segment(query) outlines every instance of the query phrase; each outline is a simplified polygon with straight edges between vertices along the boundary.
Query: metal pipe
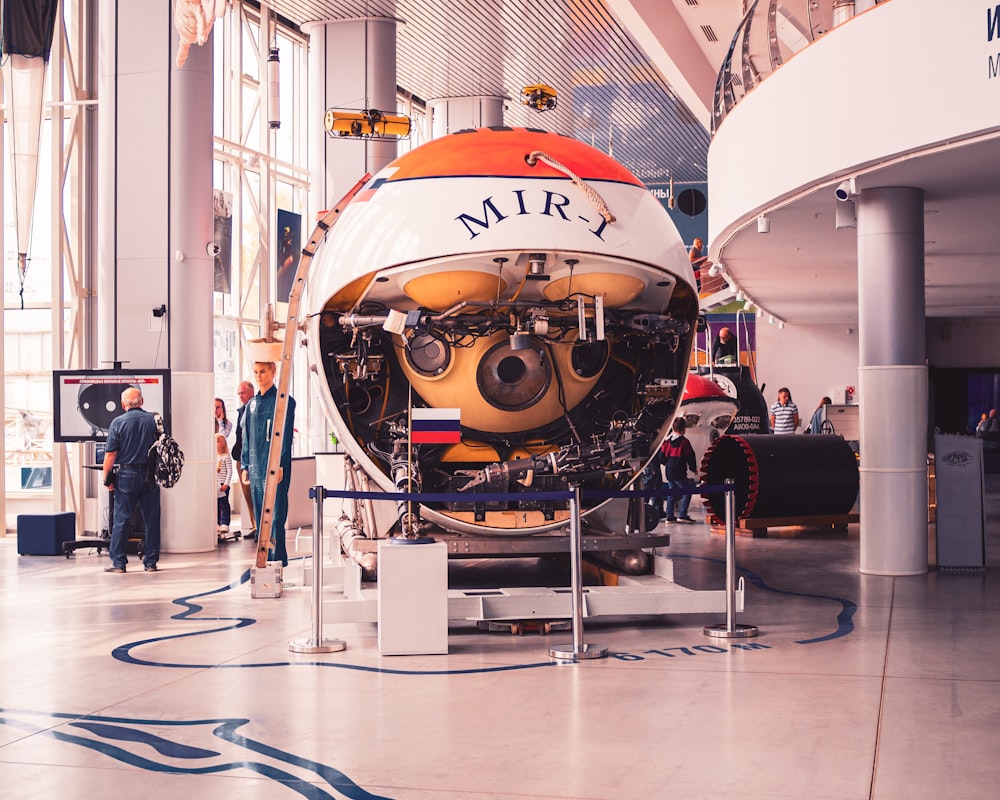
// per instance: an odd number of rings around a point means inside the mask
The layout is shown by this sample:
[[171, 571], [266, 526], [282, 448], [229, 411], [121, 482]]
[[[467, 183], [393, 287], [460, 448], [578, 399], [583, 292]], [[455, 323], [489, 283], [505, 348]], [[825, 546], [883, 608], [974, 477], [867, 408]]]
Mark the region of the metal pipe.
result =
[[362, 550], [358, 543], [368, 540], [357, 527], [354, 521], [344, 514], [336, 523], [335, 530], [340, 542], [343, 553], [361, 568], [363, 580], [375, 581], [377, 577], [377, 553]]
[[323, 508], [325, 496], [325, 491], [322, 486], [316, 486], [315, 490], [314, 507], [313, 506], [312, 545], [313, 555], [312, 560], [313, 578], [312, 585], [313, 619], [313, 640], [318, 643], [322, 638], [323, 632], [322, 628], [323, 540], [324, 533], [323, 526]]
[[549, 649], [550, 657], [573, 660], [602, 658], [608, 655], [608, 648], [584, 643], [582, 637], [583, 592], [582, 587], [582, 547], [580, 531], [580, 495], [579, 486], [572, 486], [572, 495], [569, 500], [570, 522], [571, 586], [572, 614], [572, 645], [557, 645]]
[[735, 524], [736, 518], [735, 481], [728, 477], [725, 481], [725, 520], [726, 542], [726, 624], [707, 626], [703, 629], [704, 634], [716, 638], [748, 638], [758, 635], [758, 629], [755, 625], [735, 624], [735, 601], [736, 581], [735, 558]]
[[579, 514], [579, 487], [573, 486], [573, 497], [569, 500], [570, 510], [571, 568], [572, 616], [572, 628], [574, 653], [578, 653], [582, 648], [583, 603], [582, 594], [582, 577]]
[[726, 547], [726, 630], [730, 635], [735, 630], [735, 613], [734, 608], [735, 596], [735, 482], [731, 479], [727, 479], [725, 483], [726, 487], [725, 499], [726, 517], [725, 531]]
[[337, 652], [346, 649], [346, 643], [338, 639], [331, 640], [323, 639], [322, 620], [323, 560], [323, 504], [326, 489], [321, 486], [314, 486], [310, 492], [314, 500], [313, 510], [312, 541], [313, 558], [312, 569], [312, 637], [310, 639], [289, 641], [289, 650], [293, 652], [308, 653]]

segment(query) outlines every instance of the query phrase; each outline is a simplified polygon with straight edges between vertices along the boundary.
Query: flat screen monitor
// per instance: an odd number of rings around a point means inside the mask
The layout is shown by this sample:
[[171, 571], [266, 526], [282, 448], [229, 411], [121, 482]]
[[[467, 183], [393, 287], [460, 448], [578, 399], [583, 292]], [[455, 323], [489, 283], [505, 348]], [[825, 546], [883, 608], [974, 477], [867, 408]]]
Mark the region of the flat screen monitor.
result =
[[144, 398], [143, 410], [159, 413], [163, 417], [165, 430], [170, 431], [169, 392], [169, 370], [58, 370], [53, 372], [53, 439], [57, 442], [83, 442], [88, 441], [105, 442], [111, 420], [125, 412], [121, 406], [121, 393], [129, 387], [139, 388]]

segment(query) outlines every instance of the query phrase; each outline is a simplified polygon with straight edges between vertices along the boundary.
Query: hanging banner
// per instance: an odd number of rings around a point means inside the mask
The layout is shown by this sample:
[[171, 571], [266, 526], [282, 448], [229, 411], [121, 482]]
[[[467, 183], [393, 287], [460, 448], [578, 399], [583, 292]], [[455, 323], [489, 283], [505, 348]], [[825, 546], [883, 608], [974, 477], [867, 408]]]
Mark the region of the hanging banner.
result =
[[290, 294], [301, 256], [301, 237], [302, 215], [278, 208], [276, 217], [277, 223], [277, 233], [276, 260], [277, 268], [275, 298], [277, 302], [288, 302]]
[[216, 247], [214, 259], [214, 291], [228, 293], [232, 290], [231, 266], [232, 258], [232, 214], [233, 194], [216, 189], [213, 192], [214, 224], [214, 243]]

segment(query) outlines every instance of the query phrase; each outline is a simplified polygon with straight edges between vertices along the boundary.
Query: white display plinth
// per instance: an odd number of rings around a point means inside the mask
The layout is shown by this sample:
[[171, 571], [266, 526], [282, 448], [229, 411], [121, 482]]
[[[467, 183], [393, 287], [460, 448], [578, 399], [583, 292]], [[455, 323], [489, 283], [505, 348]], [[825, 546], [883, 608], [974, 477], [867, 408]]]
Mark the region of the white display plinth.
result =
[[447, 546], [442, 542], [411, 544], [380, 542], [378, 546], [378, 642], [381, 655], [417, 655], [448, 654], [448, 591]]

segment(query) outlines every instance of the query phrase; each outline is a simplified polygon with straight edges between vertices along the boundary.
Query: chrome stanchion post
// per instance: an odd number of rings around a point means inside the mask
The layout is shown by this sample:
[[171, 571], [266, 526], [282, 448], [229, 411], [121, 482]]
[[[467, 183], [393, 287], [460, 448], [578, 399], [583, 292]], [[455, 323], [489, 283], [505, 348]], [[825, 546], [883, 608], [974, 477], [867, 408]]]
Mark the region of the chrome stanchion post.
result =
[[704, 634], [716, 638], [748, 638], [758, 635], [758, 627], [751, 625], [736, 625], [735, 620], [735, 602], [736, 580], [735, 557], [735, 482], [731, 479], [725, 479], [725, 502], [726, 572], [726, 623], [704, 627]]
[[339, 639], [323, 639], [322, 607], [323, 561], [323, 503], [326, 492], [324, 486], [313, 486], [309, 494], [314, 499], [312, 548], [313, 552], [312, 577], [312, 604], [313, 618], [312, 635], [310, 639], [293, 640], [289, 642], [289, 650], [293, 652], [308, 653], [338, 652], [346, 649], [346, 643]]
[[570, 519], [571, 581], [572, 607], [572, 627], [573, 641], [571, 645], [555, 645], [549, 649], [550, 657], [569, 660], [602, 658], [608, 655], [607, 647], [584, 643], [582, 639], [583, 596], [582, 587], [582, 547], [580, 531], [579, 506], [579, 487], [575, 485], [572, 489], [572, 496], [569, 501]]

